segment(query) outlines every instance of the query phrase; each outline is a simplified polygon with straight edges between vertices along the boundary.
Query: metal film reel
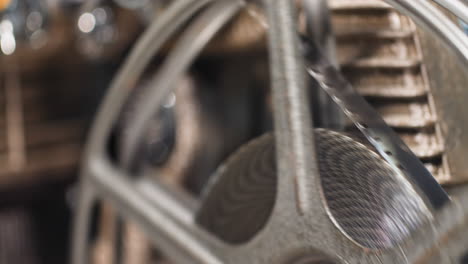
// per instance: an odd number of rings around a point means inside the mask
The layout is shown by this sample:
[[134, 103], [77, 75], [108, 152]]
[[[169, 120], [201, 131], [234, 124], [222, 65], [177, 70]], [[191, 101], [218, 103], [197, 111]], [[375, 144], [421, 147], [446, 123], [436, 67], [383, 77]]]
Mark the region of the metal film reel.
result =
[[[121, 212], [139, 224], [172, 260], [182, 263], [415, 263], [454, 263], [462, 258], [466, 236], [459, 236], [457, 242], [442, 243], [447, 232], [467, 233], [464, 218], [468, 212], [466, 192], [454, 192], [452, 203], [429, 173], [414, 174], [418, 163], [411, 162], [412, 154], [402, 144], [394, 146], [410, 156], [387, 158], [387, 163], [365, 146], [346, 136], [332, 132], [319, 131], [314, 135], [311, 125], [304, 80], [305, 68], [296, 31], [295, 10], [290, 0], [264, 1], [269, 28], [269, 45], [273, 90], [275, 133], [274, 143], [262, 144], [265, 138], [259, 140], [260, 147], [251, 146], [247, 151], [270, 154], [266, 161], [277, 165], [265, 167], [267, 172], [277, 166], [276, 189], [274, 194], [267, 190], [266, 200], [271, 208], [265, 223], [254, 229], [255, 236], [237, 237], [223, 234], [201, 221], [218, 235], [239, 244], [235, 246], [217, 238], [196, 222], [196, 211], [159, 184], [150, 182], [144, 178], [133, 179], [124, 171], [116, 167], [106, 156], [105, 143], [129, 90], [125, 89], [138, 79], [151, 57], [180, 26], [199, 10], [204, 10], [184, 33], [153, 81], [156, 85], [139, 105], [139, 116], [133, 120], [129, 133], [134, 135], [134, 142], [128, 142], [128, 157], [135, 155], [138, 140], [147, 122], [172, 89], [171, 85], [182, 73], [216, 32], [244, 6], [244, 1], [175, 1], [157, 21], [153, 23], [138, 43], [115, 80], [99, 114], [92, 132], [84, 164], [80, 206], [76, 221], [72, 264], [87, 263], [87, 234], [91, 206], [96, 199], [107, 199]], [[356, 161], [348, 175], [358, 177], [361, 171], [372, 171], [385, 174], [383, 196], [374, 197], [366, 192], [372, 184], [365, 185], [346, 195], [356, 195], [381, 206], [373, 207], [372, 203], [363, 202], [378, 212], [392, 212], [390, 219], [370, 216], [371, 221], [354, 221], [352, 217], [348, 219], [339, 195], [335, 196], [335, 185], [346, 180], [347, 168], [341, 170], [335, 156], [345, 159], [365, 159], [364, 165]], [[411, 17], [419, 24], [441, 38], [458, 56], [463, 67], [468, 65], [468, 38], [452, 23], [426, 1], [400, 1], [386, 1]], [[329, 66], [324, 57], [312, 46], [315, 52], [309, 68], [320, 67], [317, 71], [330, 79], [312, 75], [328, 90], [345, 87], [343, 96], [354, 94], [335, 69]], [[394, 167], [394, 161], [406, 161], [408, 173], [403, 173]], [[378, 120], [362, 128], [385, 129]], [[347, 149], [361, 154], [351, 155], [334, 155]], [[361, 237], [352, 233], [357, 229], [371, 230]], [[263, 162], [262, 158], [253, 160], [254, 167], [261, 169]], [[365, 116], [352, 111], [359, 118], [372, 119], [373, 115]], [[247, 159], [245, 153], [232, 159]], [[388, 221], [374, 223], [371, 219], [383, 219]], [[273, 144], [277, 155], [271, 156]], [[394, 143], [391, 137], [384, 145]], [[206, 208], [202, 204], [201, 219]], [[356, 183], [352, 180], [345, 190]], [[214, 182], [213, 193], [219, 187]], [[345, 103], [347, 98], [338, 98]], [[433, 187], [425, 188], [426, 183]], [[257, 153], [256, 158], [264, 155]]]

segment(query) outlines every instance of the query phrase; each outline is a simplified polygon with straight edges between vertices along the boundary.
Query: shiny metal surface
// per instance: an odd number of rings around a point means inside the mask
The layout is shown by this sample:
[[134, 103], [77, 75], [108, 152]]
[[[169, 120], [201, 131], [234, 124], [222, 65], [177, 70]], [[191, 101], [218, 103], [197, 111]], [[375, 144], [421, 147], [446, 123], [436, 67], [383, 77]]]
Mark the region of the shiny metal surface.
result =
[[375, 153], [369, 152], [367, 147], [345, 136], [332, 132], [328, 134], [319, 131], [323, 135], [318, 152], [320, 156], [319, 163], [324, 195], [327, 205], [334, 220], [341, 229], [354, 241], [365, 248], [376, 249], [384, 249], [393, 248], [406, 239], [425, 222], [430, 221], [430, 213], [421, 199], [407, 182]]
[[[330, 10], [328, 1], [324, 0], [317, 1], [309, 0], [302, 3], [306, 20], [306, 31], [309, 37], [316, 42], [328, 56], [334, 65], [338, 67], [338, 61], [336, 47], [336, 42], [332, 26], [331, 12]], [[313, 110], [318, 112], [318, 120], [314, 120], [319, 127], [323, 127], [337, 129], [343, 129], [345, 122], [345, 116], [333, 100], [316, 84], [312, 83], [312, 104], [317, 108]]]
[[342, 109], [349, 118], [390, 165], [397, 172], [411, 179], [413, 183], [427, 198], [433, 207], [438, 208], [442, 206], [449, 201], [449, 197], [431, 174], [400, 138], [385, 122], [375, 110], [365, 101], [363, 97], [356, 92], [351, 85], [342, 75], [321, 53], [318, 47], [312, 42], [306, 42], [305, 55], [309, 64], [307, 66], [309, 74], [318, 81], [319, 85], [323, 88]]
[[444, 7], [464, 21], [468, 23], [468, 2], [465, 0], [432, 0], [435, 2]]
[[[321, 181], [325, 202], [334, 221], [341, 230], [352, 240], [363, 247], [371, 249], [392, 248], [400, 243], [425, 222], [429, 220], [429, 213], [422, 200], [417, 196], [403, 177], [394, 172], [382, 158], [366, 146], [346, 135], [323, 129], [315, 129]], [[277, 180], [275, 157], [274, 135], [267, 134], [247, 144], [232, 156], [219, 168], [207, 189], [197, 220], [202, 225], [225, 241], [236, 244], [248, 241], [264, 226], [271, 214], [275, 199]]]

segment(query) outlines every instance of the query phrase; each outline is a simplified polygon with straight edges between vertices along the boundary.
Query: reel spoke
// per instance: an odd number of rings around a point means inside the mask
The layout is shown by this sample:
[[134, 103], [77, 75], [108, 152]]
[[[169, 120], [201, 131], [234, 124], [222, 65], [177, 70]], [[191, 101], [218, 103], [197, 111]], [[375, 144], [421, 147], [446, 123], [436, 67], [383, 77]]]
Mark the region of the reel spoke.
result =
[[[276, 204], [277, 210], [290, 210], [295, 207], [297, 215], [302, 215], [311, 208], [311, 204], [320, 200], [319, 193], [319, 177], [314, 138], [311, 123], [312, 117], [308, 108], [309, 104], [306, 89], [305, 80], [304, 63], [299, 52], [299, 41], [296, 31], [296, 17], [292, 1], [286, 0], [271, 1], [265, 0], [264, 4], [268, 18], [269, 34], [270, 67], [274, 110], [274, 122], [276, 137], [276, 157], [278, 169], [278, 183]], [[291, 206], [291, 202], [296, 205]]]
[[[186, 203], [155, 183], [150, 183], [143, 180], [133, 182], [120, 170], [116, 168], [109, 162], [95, 160], [89, 168], [89, 180], [95, 190], [99, 190], [101, 195], [97, 199], [106, 199], [125, 216], [134, 221], [140, 226], [167, 256], [182, 263], [222, 263], [221, 258], [214, 254], [214, 252], [222, 252], [223, 244], [195, 224], [192, 211], [185, 205]], [[148, 191], [152, 193], [148, 197]], [[156, 204], [154, 199], [159, 200]]]
[[118, 117], [131, 90], [130, 88], [135, 85], [146, 67], [154, 56], [171, 36], [187, 21], [198, 11], [213, 0], [185, 0], [183, 1], [175, 1], [161, 17], [149, 26], [147, 30], [135, 45], [133, 50], [111, 84], [109, 91], [95, 121], [92, 129], [87, 147], [87, 155], [86, 159], [91, 160], [96, 155], [103, 155], [104, 151], [105, 142], [107, 142], [112, 128]]
[[208, 10], [201, 16], [199, 20], [195, 21], [181, 38], [177, 45], [171, 52], [168, 58], [156, 76], [150, 82], [154, 84], [153, 88], [147, 91], [143, 98], [136, 107], [135, 111], [139, 113], [129, 124], [128, 136], [129, 140], [126, 155], [123, 159], [125, 168], [131, 164], [131, 157], [134, 157], [140, 140], [145, 130], [147, 123], [152, 117], [156, 110], [160, 108], [164, 100], [170, 93], [173, 89], [175, 84], [191, 64], [196, 57], [217, 32], [239, 11], [244, 2], [241, 1], [220, 1]]
[[[88, 200], [106, 199], [127, 216], [135, 220], [145, 231], [149, 232], [151, 238], [157, 241], [160, 248], [169, 256], [183, 263], [223, 263], [213, 252], [221, 252], [222, 245], [194, 223], [192, 212], [182, 205], [183, 203], [172, 195], [156, 185], [151, 187], [147, 184], [140, 182], [136, 184], [132, 182], [126, 173], [116, 168], [107, 158], [104, 151], [107, 138], [129, 92], [129, 88], [136, 82], [154, 54], [173, 33], [198, 10], [211, 1], [196, 1], [176, 1], [158, 21], [153, 24], [144, 36], [140, 40], [114, 82], [99, 114], [89, 142], [83, 175], [85, 179], [75, 227], [76, 238], [74, 242], [74, 249], [72, 259], [74, 264], [88, 263], [86, 248], [87, 236], [85, 230], [89, 227], [91, 204]], [[164, 65], [160, 75], [164, 76], [168, 72], [176, 81], [212, 37], [242, 6], [243, 1], [217, 1], [201, 15], [182, 37], [182, 43], [176, 46], [175, 50]], [[147, 120], [151, 119], [152, 115], [162, 102], [146, 101], [141, 104], [144, 112], [150, 114], [138, 116], [137, 125], [133, 124], [131, 134], [137, 134], [141, 133]], [[152, 90], [151, 99], [158, 98], [172, 89], [171, 82], [156, 78], [157, 88]], [[89, 198], [91, 190], [98, 192], [99, 196]], [[171, 207], [162, 206], [160, 199], [166, 201]], [[145, 197], [149, 187], [152, 193], [151, 197]], [[150, 200], [155, 197], [159, 199], [158, 203]], [[126, 158], [127, 163], [132, 159]], [[128, 167], [128, 163], [123, 166]]]
[[[410, 263], [424, 254], [427, 249], [436, 246], [441, 235], [432, 229], [440, 227], [432, 222], [452, 206], [446, 193], [398, 137], [373, 110], [351, 87], [331, 61], [313, 44], [309, 48], [312, 59], [305, 63], [301, 53], [294, 2], [289, 0], [263, 0], [268, 19], [269, 48], [275, 134], [255, 147], [249, 146], [220, 169], [220, 183], [209, 187], [214, 194], [200, 203], [182, 196], [149, 177], [131, 178], [127, 169], [131, 168], [148, 123], [174, 88], [175, 84], [218, 31], [246, 4], [241, 0], [177, 0], [150, 27], [140, 40], [114, 80], [93, 128], [85, 159], [80, 204], [77, 217], [72, 264], [87, 263], [87, 234], [93, 202], [99, 199], [106, 199], [125, 216], [137, 223], [169, 258], [180, 263], [282, 263], [289, 261], [300, 263], [314, 258], [302, 258], [303, 253], [319, 256], [332, 263]], [[152, 89], [147, 90], [135, 110], [138, 115], [128, 123], [128, 140], [120, 169], [105, 156], [105, 145], [132, 86], [136, 83], [153, 56], [178, 29], [205, 6], [209, 6], [188, 27], [169, 54], [157, 74], [151, 81]], [[331, 95], [370, 140], [394, 170], [369, 148], [346, 135], [334, 132], [314, 131], [306, 86], [306, 70], [310, 73]], [[468, 66], [468, 37], [438, 11], [423, 0], [386, 0], [440, 38], [459, 55], [461, 65]], [[426, 197], [437, 210], [429, 213], [423, 201]], [[414, 244], [413, 238], [427, 241], [422, 246]], [[411, 177], [401, 177], [401, 164]], [[326, 39], [328, 32], [316, 32]], [[238, 232], [250, 232], [247, 236], [239, 236]], [[464, 218], [461, 211], [456, 221]], [[258, 218], [253, 227], [247, 225]], [[409, 183], [415, 185], [416, 192]]]

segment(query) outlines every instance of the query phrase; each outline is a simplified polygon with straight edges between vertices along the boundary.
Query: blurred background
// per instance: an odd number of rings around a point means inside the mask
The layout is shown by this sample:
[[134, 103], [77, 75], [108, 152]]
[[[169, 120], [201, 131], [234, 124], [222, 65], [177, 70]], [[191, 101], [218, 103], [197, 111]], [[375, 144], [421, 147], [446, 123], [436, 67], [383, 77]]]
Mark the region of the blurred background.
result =
[[0, 8], [0, 154], [0, 263], [66, 263], [70, 238], [71, 211], [75, 197], [72, 186], [76, 182], [80, 157], [86, 134], [98, 105], [116, 70], [130, 47], [142, 30], [146, 22], [135, 10], [111, 1], [91, 1], [61, 0], [1, 0]]

